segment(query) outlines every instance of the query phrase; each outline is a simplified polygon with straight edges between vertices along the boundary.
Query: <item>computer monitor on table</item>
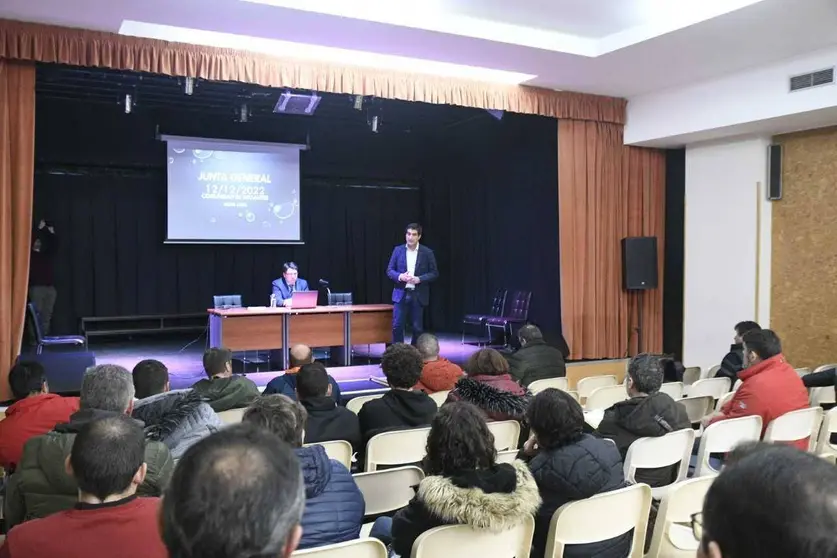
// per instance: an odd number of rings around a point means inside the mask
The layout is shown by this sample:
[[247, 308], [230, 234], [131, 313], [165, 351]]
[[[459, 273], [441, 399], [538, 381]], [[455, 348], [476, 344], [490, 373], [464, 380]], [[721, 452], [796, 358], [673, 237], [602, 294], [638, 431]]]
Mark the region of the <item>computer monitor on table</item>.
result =
[[317, 305], [318, 295], [318, 291], [294, 291], [292, 294], [290, 307], [294, 309], [302, 309], [315, 308]]

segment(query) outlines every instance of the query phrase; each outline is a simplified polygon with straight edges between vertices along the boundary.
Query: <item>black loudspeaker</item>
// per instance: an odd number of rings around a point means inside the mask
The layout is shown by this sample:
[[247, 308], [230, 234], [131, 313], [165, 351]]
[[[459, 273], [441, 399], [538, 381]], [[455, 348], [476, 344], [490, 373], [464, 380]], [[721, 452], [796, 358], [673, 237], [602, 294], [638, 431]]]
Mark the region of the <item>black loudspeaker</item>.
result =
[[782, 199], [782, 145], [770, 145], [768, 149], [768, 173], [767, 196], [768, 200], [774, 201]]
[[622, 246], [623, 288], [627, 290], [646, 290], [658, 288], [657, 258], [657, 237], [630, 237], [622, 239]]

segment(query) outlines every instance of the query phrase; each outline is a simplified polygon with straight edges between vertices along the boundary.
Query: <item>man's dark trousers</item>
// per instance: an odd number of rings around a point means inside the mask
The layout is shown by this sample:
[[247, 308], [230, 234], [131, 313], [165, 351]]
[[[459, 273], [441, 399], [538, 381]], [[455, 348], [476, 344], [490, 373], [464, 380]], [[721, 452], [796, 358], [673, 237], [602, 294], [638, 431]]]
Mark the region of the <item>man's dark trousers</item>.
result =
[[393, 322], [392, 339], [393, 343], [400, 343], [404, 342], [405, 334], [405, 327], [409, 319], [412, 327], [412, 339], [411, 344], [415, 345], [418, 338], [423, 332], [423, 307], [420, 302], [418, 294], [415, 290], [405, 289], [402, 299], [398, 302], [394, 303], [393, 312]]

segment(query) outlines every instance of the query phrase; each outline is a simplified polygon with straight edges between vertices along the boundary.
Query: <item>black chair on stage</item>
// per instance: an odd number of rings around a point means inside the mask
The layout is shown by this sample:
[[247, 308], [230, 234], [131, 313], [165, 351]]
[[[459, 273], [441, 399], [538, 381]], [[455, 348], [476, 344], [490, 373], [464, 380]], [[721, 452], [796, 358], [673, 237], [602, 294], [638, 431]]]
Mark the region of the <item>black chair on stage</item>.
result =
[[330, 292], [328, 294], [328, 306], [351, 306], [353, 303], [353, 296], [351, 292], [334, 292], [336, 293]]
[[528, 315], [531, 301], [531, 291], [514, 291], [507, 299], [505, 310], [501, 316], [494, 316], [486, 318], [486, 327], [489, 333], [489, 339], [491, 336], [492, 329], [501, 328], [503, 332], [504, 342], [505, 347], [509, 345], [509, 340], [512, 336], [512, 329], [514, 324], [520, 325], [525, 324], [528, 319]]
[[[490, 318], [502, 315], [506, 300], [507, 294], [507, 290], [503, 288], [497, 290], [492, 300], [490, 312], [487, 314], [469, 314], [465, 315], [462, 321], [462, 337], [461, 344], [465, 344], [465, 329], [467, 325], [478, 326], [485, 329], [486, 321]], [[490, 342], [491, 336], [488, 329], [488, 342]], [[482, 345], [479, 339], [477, 344]]]
[[239, 308], [242, 307], [242, 297], [239, 293], [234, 295], [217, 295], [213, 296], [214, 308], [219, 309]]
[[34, 304], [30, 303], [27, 306], [27, 314], [35, 335], [36, 345], [36, 354], [42, 354], [44, 347], [63, 345], [67, 345], [82, 346], [86, 351], [87, 345], [86, 337], [81, 336], [44, 336], [42, 331], [40, 318]]

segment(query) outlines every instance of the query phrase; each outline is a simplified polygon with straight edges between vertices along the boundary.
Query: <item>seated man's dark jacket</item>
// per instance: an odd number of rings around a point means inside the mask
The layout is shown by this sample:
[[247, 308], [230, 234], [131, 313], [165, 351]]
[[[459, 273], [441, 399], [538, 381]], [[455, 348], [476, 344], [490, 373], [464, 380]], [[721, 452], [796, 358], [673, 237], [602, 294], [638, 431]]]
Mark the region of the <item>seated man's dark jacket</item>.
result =
[[[651, 395], [635, 397], [617, 403], [605, 411], [603, 418], [594, 434], [599, 437], [613, 439], [624, 461], [630, 444], [642, 437], [658, 437], [677, 430], [692, 428], [684, 406], [673, 400], [668, 394], [658, 392]], [[636, 472], [636, 482], [646, 483], [653, 487], [664, 486], [671, 483], [676, 477], [677, 465], [651, 469], [641, 469]]]
[[382, 397], [365, 403], [358, 413], [364, 444], [376, 434], [391, 430], [403, 429], [429, 426], [439, 408], [434, 400], [424, 392], [418, 391], [391, 390]]
[[566, 376], [566, 369], [564, 357], [560, 350], [547, 344], [543, 339], [532, 341], [510, 355], [506, 357], [510, 367], [510, 374], [519, 382], [525, 386], [536, 380]]
[[344, 407], [337, 405], [332, 397], [328, 396], [303, 399], [301, 403], [308, 413], [305, 429], [305, 444], [311, 443], [343, 440], [352, 444], [353, 451], [357, 452], [362, 449], [362, 438], [359, 419], [357, 415]]
[[744, 368], [743, 357], [743, 344], [733, 344], [730, 348], [730, 352], [726, 354], [721, 363], [720, 368], [714, 377], [729, 377], [733, 385], [738, 379], [738, 373]]
[[[297, 373], [286, 373], [272, 379], [267, 385], [263, 393], [264, 395], [275, 394], [280, 394], [285, 395], [295, 401], [297, 400], [296, 386], [297, 378]], [[332, 400], [339, 404], [342, 396], [338, 382], [329, 374], [329, 382], [332, 388]]]
[[247, 407], [254, 399], [260, 395], [258, 388], [254, 382], [245, 376], [233, 375], [229, 377], [216, 377], [200, 380], [192, 386], [192, 390], [205, 399], [216, 413], [234, 409]]

